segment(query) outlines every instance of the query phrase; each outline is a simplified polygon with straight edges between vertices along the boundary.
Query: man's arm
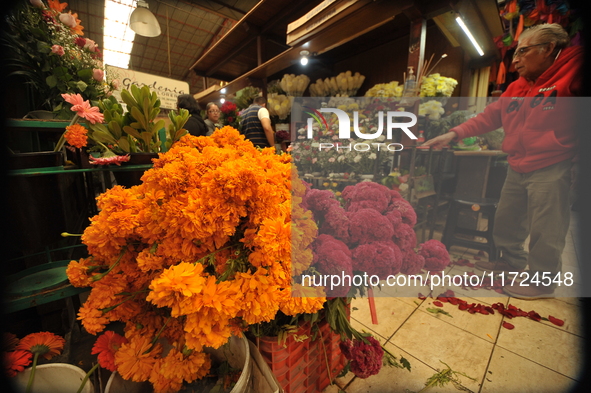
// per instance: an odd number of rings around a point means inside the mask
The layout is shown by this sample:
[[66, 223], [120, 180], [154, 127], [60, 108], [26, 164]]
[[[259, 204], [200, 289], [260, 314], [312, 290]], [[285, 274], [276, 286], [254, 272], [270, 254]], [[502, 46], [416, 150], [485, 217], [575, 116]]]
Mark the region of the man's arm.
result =
[[268, 141], [270, 147], [274, 147], [274, 132], [272, 128], [270, 119], [268, 118], [263, 118], [260, 120], [264, 131]]

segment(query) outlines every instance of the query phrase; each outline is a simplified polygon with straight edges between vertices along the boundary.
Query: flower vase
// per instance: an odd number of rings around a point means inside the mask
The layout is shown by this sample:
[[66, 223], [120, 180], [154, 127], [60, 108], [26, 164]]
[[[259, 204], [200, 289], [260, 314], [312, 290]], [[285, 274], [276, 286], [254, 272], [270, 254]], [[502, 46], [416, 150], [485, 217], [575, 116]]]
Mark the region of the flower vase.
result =
[[[80, 368], [66, 363], [48, 363], [50, 364], [37, 365], [36, 367], [34, 379], [30, 393], [54, 393], [61, 392], [65, 393], [69, 392], [76, 393], [87, 373]], [[14, 379], [16, 387], [21, 391], [25, 391], [30, 376], [31, 368], [27, 368], [22, 372], [17, 375]], [[88, 379], [81, 393], [94, 393], [94, 388], [92, 382]]]
[[141, 184], [141, 179], [146, 169], [132, 169], [126, 170], [126, 166], [137, 165], [145, 165], [152, 164], [152, 159], [158, 158], [158, 153], [146, 153], [142, 152], [140, 153], [131, 153], [129, 161], [122, 164], [121, 169], [113, 172], [118, 185], [121, 185], [127, 188]]

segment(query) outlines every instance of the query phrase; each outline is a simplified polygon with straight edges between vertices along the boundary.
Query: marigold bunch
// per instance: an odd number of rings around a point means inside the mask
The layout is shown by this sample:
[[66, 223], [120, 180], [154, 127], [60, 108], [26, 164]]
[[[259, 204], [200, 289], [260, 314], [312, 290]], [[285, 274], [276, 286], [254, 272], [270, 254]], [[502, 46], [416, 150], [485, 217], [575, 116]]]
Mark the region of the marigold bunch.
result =
[[154, 161], [154, 167], [144, 173], [141, 185], [128, 188], [116, 186], [98, 197], [99, 212], [81, 237], [91, 256], [69, 264], [67, 274], [74, 286], [91, 286], [90, 294], [78, 315], [86, 330], [93, 334], [100, 333], [110, 321], [124, 321], [126, 342], [115, 352], [114, 363], [123, 378], [138, 381], [151, 380], [156, 392], [176, 392], [185, 383], [208, 374], [211, 363], [208, 356], [201, 351], [204, 346], [217, 348], [226, 343], [231, 335], [239, 334], [251, 324], [272, 320], [279, 310], [290, 315], [315, 312], [323, 308], [325, 297], [291, 298], [291, 272], [307, 270], [312, 262], [312, 251], [301, 252], [292, 262], [291, 246], [305, 251], [316, 237], [317, 229], [310, 212], [299, 206], [306, 189], [291, 168], [290, 155], [276, 155], [273, 149], [258, 150], [232, 127], [225, 127], [208, 137], [185, 136], [167, 152]]

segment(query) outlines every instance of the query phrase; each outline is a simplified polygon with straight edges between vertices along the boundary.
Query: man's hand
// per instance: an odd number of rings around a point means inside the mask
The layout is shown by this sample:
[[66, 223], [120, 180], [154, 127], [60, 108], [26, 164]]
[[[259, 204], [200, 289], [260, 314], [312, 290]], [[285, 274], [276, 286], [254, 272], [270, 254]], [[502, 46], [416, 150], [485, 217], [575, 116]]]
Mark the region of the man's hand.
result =
[[422, 144], [421, 146], [432, 146], [435, 148], [441, 148], [449, 144], [453, 139], [457, 137], [457, 136], [456, 132], [452, 131], [449, 132], [441, 135], [431, 139]]

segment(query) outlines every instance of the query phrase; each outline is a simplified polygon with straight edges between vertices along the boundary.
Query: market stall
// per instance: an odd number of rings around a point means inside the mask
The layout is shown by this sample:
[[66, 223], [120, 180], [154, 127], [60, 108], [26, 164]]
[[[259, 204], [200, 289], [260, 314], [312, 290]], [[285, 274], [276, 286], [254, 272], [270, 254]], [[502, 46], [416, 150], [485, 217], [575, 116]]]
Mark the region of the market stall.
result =
[[[422, 145], [481, 113], [514, 76], [510, 63], [524, 25], [549, 19], [569, 24], [563, 8], [549, 6], [518, 13], [516, 1], [421, 1], [326, 0], [314, 2], [268, 1], [223, 4], [224, 12], [244, 11], [239, 19], [226, 18], [190, 67], [190, 83], [111, 66], [101, 75], [97, 44], [73, 29], [81, 24], [62, 2], [27, 1], [12, 20], [13, 38], [38, 24], [50, 39], [70, 33], [75, 44], [60, 48], [44, 45], [39, 58], [73, 63], [60, 74], [44, 78], [52, 90], [31, 92], [62, 120], [10, 120], [8, 124], [12, 154], [50, 152], [58, 161], [9, 170], [11, 184], [27, 183], [21, 202], [11, 193], [14, 213], [30, 205], [53, 211], [53, 216], [15, 216], [15, 238], [33, 236], [26, 242], [15, 242], [6, 314], [16, 319], [9, 351], [11, 380], [31, 392], [50, 386], [51, 364], [77, 365], [72, 383], [91, 393], [103, 391], [309, 393], [342, 391], [391, 372], [409, 382], [419, 373], [423, 388], [450, 383], [461, 389], [478, 390], [486, 381], [488, 364], [456, 361], [443, 370], [406, 347], [385, 327], [401, 314], [408, 320], [415, 311], [437, 325], [450, 316], [449, 308], [499, 318], [496, 333], [516, 327], [502, 318], [524, 317], [562, 327], [562, 318], [525, 311], [502, 301], [484, 304], [469, 303], [472, 291], [499, 296], [504, 288], [491, 273], [489, 285], [473, 282], [475, 262], [497, 256], [492, 239], [493, 218], [507, 170], [506, 153], [501, 152], [503, 129], [478, 137], [464, 137], [443, 147]], [[193, 88], [195, 78], [202, 80], [200, 92], [191, 91], [203, 109], [211, 102], [218, 108], [219, 120], [211, 136], [195, 137], [185, 131], [189, 111], [176, 108], [176, 97]], [[257, 148], [241, 133], [243, 113], [258, 96], [264, 96], [276, 143], [274, 148]], [[432, 283], [453, 271], [467, 281], [447, 286]], [[497, 339], [485, 332], [475, 346], [495, 347]], [[390, 280], [409, 282], [417, 277], [429, 278], [420, 285], [390, 285]], [[381, 301], [386, 297], [398, 299], [396, 314]], [[46, 324], [38, 319], [47, 312], [59, 314], [66, 310]], [[29, 230], [32, 223], [44, 229], [54, 224], [49, 234]], [[457, 255], [457, 245], [482, 251]], [[59, 190], [38, 191], [59, 182]], [[113, 75], [127, 75], [124, 86]], [[42, 195], [49, 206], [33, 202]]]

